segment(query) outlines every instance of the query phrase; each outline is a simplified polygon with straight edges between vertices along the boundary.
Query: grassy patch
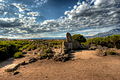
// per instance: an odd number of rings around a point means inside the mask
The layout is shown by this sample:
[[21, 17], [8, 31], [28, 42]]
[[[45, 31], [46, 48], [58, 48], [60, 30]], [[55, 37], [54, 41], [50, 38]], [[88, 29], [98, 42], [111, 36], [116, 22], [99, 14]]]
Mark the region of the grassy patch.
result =
[[17, 52], [14, 54], [14, 58], [19, 58], [23, 57], [23, 53], [21, 52]]

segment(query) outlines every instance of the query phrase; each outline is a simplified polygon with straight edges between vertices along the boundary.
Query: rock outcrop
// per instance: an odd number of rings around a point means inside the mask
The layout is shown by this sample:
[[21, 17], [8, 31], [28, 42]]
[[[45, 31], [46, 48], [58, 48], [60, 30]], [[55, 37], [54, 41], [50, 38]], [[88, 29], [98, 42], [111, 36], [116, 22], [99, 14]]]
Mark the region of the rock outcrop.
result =
[[66, 33], [66, 40], [67, 41], [63, 42], [62, 47], [62, 53], [65, 54], [63, 53], [68, 53], [72, 50], [80, 49], [81, 48], [81, 44], [77, 41], [72, 39], [72, 37], [70, 33]]
[[12, 64], [5, 67], [5, 69], [6, 72], [12, 72], [16, 70], [17, 70], [17, 68], [21, 65], [19, 64]]

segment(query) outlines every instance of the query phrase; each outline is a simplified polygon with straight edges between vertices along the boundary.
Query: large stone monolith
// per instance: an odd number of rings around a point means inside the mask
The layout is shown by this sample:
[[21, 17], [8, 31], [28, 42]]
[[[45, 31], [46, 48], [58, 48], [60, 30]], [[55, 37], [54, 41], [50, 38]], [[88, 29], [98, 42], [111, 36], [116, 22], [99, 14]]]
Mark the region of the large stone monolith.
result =
[[70, 33], [66, 33], [66, 42], [72, 42], [72, 37]]
[[64, 54], [65, 52], [65, 54], [70, 52], [72, 50], [80, 49], [81, 48], [81, 44], [77, 41], [72, 39], [72, 37], [70, 33], [66, 33], [66, 42], [63, 42], [62, 45], [62, 51], [60, 51]]

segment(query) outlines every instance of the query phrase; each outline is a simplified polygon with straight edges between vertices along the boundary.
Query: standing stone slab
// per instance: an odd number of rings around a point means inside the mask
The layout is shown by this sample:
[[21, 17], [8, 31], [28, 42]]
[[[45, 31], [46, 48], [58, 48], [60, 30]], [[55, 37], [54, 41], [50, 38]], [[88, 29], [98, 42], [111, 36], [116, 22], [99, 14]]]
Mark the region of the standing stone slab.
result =
[[70, 33], [66, 33], [66, 42], [72, 42], [72, 37]]
[[62, 45], [62, 51], [60, 51], [64, 54], [68, 53], [72, 50], [80, 49], [81, 48], [81, 44], [77, 41], [72, 39], [72, 37], [70, 33], [66, 33], [66, 42], [63, 42]]

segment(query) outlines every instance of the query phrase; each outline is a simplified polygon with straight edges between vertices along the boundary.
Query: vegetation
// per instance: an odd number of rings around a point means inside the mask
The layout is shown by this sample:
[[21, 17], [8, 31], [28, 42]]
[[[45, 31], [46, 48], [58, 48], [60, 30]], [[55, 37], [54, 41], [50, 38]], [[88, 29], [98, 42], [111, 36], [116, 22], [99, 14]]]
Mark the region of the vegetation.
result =
[[23, 57], [23, 53], [21, 52], [17, 52], [14, 54], [14, 58], [19, 58]]
[[81, 43], [84, 42], [86, 42], [86, 38], [84, 36], [80, 34], [76, 34], [71, 37], [75, 40], [76, 40]]
[[[62, 42], [65, 40], [8, 40], [6, 41], [0, 41], [0, 61], [2, 61], [11, 57], [13, 57], [18, 58], [22, 56], [24, 51], [29, 51], [33, 50], [38, 49], [43, 51], [42, 54], [39, 55], [42, 56], [42, 58], [50, 58], [54, 56], [54, 52], [51, 50], [54, 48], [59, 48], [57, 49], [61, 48], [62, 44]], [[72, 36], [72, 38], [78, 41], [84, 46], [88, 48], [90, 48], [90, 46], [93, 45], [93, 47], [91, 47], [91, 49], [97, 49], [98, 47], [98, 46], [110, 48], [116, 48], [120, 49], [120, 35], [114, 35], [106, 37], [102, 37], [92, 38], [86, 40], [84, 36], [79, 34], [76, 34]], [[115, 52], [113, 51], [109, 52], [111, 51], [107, 52], [107, 54], [115, 54]], [[63, 58], [63, 54], [62, 56], [60, 55], [59, 58], [57, 56], [57, 59], [59, 59]]]
[[45, 50], [45, 53], [53, 53], [52, 49], [49, 48]]
[[25, 40], [23, 41], [24, 40], [18, 41], [14, 40], [12, 41], [0, 41], [0, 61], [2, 61], [11, 57], [13, 57], [16, 52], [19, 52], [23, 50], [21, 49], [19, 49], [28, 44], [30, 44], [30, 42]]
[[46, 56], [49, 57], [47, 56], [51, 56], [54, 54], [50, 54], [48, 53], [53, 53], [51, 49], [51, 48], [55, 47], [53, 48], [57, 47], [55, 48], [60, 48], [61, 46], [62, 41], [65, 41], [63, 40], [9, 40], [5, 41], [0, 41], [0, 61], [6, 60], [7, 59], [11, 57], [18, 58], [22, 56], [23, 54], [22, 50], [23, 51], [29, 51], [34, 50], [40, 48], [38, 49], [43, 50], [44, 54], [45, 55], [41, 54], [46, 57]]
[[100, 56], [102, 56], [113, 55], [117, 55], [119, 54], [115, 51], [117, 50], [106, 48], [105, 50], [104, 47], [100, 49], [97, 49], [97, 55]]
[[100, 45], [103, 47], [106, 46], [104, 47], [112, 48], [116, 48], [120, 49], [120, 35], [111, 35], [113, 36], [104, 37], [100, 37], [88, 39], [87, 42], [83, 43], [85, 45], [89, 47], [89, 46], [94, 44], [95, 46]]

